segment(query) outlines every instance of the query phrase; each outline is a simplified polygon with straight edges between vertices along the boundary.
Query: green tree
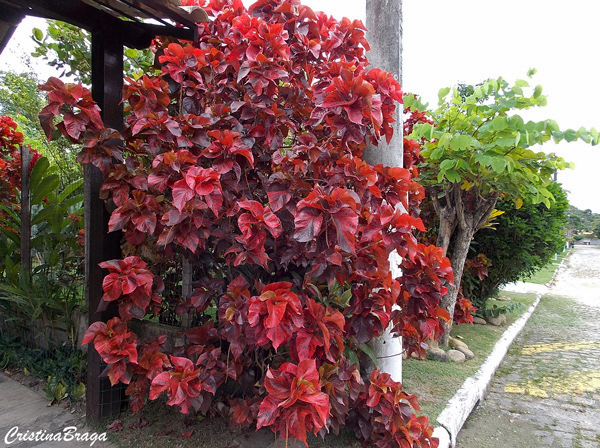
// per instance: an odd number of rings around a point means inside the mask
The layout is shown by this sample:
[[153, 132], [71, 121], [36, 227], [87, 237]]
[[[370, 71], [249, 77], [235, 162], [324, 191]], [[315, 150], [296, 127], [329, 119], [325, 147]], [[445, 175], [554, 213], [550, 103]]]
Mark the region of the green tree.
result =
[[500, 286], [532, 275], [550, 262], [553, 256], [564, 248], [567, 220], [567, 212], [569, 205], [566, 193], [558, 183], [552, 181], [547, 187], [554, 197], [552, 207], [548, 208], [542, 203], [535, 204], [529, 200], [525, 200], [522, 207], [517, 209], [512, 198], [500, 198], [496, 207], [505, 212], [495, 218], [493, 227], [487, 227], [476, 233], [471, 249], [473, 254], [483, 253], [491, 263], [487, 276], [482, 281], [465, 272], [463, 284], [463, 292], [478, 308], [482, 308], [488, 298], [497, 293]]
[[[77, 81], [87, 85], [91, 85], [91, 37], [89, 32], [73, 25], [61, 21], [47, 20], [48, 26], [45, 33], [36, 27], [32, 31], [32, 37], [37, 45], [32, 56], [41, 57], [51, 66], [63, 71], [63, 76], [72, 77]], [[152, 66], [154, 62], [154, 55], [149, 49], [141, 50], [125, 48], [124, 71], [126, 76], [137, 78], [152, 71]]]
[[[554, 199], [547, 187], [554, 171], [569, 166], [564, 160], [554, 155], [533, 151], [532, 147], [553, 140], [570, 142], [580, 139], [597, 145], [599, 136], [595, 129], [561, 130], [555, 121], [550, 119], [537, 122], [524, 120], [517, 111], [546, 105], [546, 98], [542, 93], [542, 86], [531, 88], [526, 80], [518, 80], [511, 86], [503, 77], [459, 90], [447, 88], [440, 90], [438, 107], [431, 115], [435, 125], [421, 124], [415, 127], [414, 136], [429, 140], [422, 154], [424, 158], [420, 180], [427, 187], [439, 220], [437, 245], [442, 247], [448, 253], [455, 275], [455, 284], [442, 299], [442, 305], [452, 316], [461, 282], [464, 265], [473, 236], [488, 220], [501, 194], [514, 200], [517, 207], [521, 206], [525, 198], [550, 207]], [[447, 332], [442, 343], [447, 343]]]
[[61, 176], [61, 184], [64, 186], [82, 177], [81, 168], [75, 160], [77, 149], [63, 137], [49, 143], [41, 127], [38, 115], [47, 102], [46, 97], [37, 87], [40, 82], [34, 73], [17, 73], [0, 71], [0, 115], [7, 115], [12, 117], [24, 135], [24, 144], [29, 145], [47, 157], [59, 171]]
[[568, 217], [568, 224], [570, 232], [573, 236], [582, 234], [586, 232], [594, 231], [600, 221], [600, 215], [594, 213], [589, 209], [581, 210], [573, 206], [570, 206], [567, 213]]

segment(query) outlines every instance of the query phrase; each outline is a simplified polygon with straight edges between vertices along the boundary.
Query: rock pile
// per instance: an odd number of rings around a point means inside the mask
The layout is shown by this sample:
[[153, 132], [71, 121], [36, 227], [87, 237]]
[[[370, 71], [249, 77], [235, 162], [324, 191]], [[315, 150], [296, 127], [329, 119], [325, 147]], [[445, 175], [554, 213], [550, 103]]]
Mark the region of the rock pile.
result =
[[436, 341], [429, 339], [426, 341], [429, 347], [427, 351], [428, 357], [431, 359], [443, 362], [447, 362], [451, 361], [458, 362], [464, 362], [475, 357], [474, 353], [468, 348], [467, 344], [457, 339], [450, 337], [449, 340], [449, 345], [451, 348], [447, 353], [439, 347]]

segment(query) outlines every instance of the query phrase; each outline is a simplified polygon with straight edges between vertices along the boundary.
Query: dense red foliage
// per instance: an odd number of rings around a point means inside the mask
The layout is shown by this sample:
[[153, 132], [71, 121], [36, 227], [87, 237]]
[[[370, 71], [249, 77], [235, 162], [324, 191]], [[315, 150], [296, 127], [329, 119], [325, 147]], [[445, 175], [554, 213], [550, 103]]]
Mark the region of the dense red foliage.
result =
[[[376, 370], [362, 379], [357, 365], [349, 362], [350, 353], [381, 333], [394, 318], [398, 333], [409, 334], [414, 344], [439, 331], [437, 303], [453, 275], [439, 249], [418, 244], [413, 232], [424, 227], [417, 213], [424, 191], [414, 180], [418, 143], [407, 142], [406, 168], [371, 166], [361, 159], [365, 145], [391, 138], [394, 109], [401, 98], [400, 87], [390, 74], [368, 66], [363, 24], [358, 21], [336, 20], [293, 1], [260, 0], [246, 11], [240, 0], [198, 0], [211, 16], [211, 22], [199, 25], [199, 42], [163, 42], [156, 45], [163, 73], [127, 81], [124, 91], [126, 126], [123, 135], [105, 128], [87, 90], [52, 79], [44, 85], [51, 103], [41, 112], [47, 134], [52, 135], [54, 116], [62, 116], [57, 130], [83, 147], [78, 160], [96, 165], [105, 174], [102, 194], [112, 208], [109, 230], [124, 230], [126, 258], [102, 263], [110, 271], [104, 283], [105, 302], [117, 301], [121, 317], [108, 326], [95, 323], [85, 335], [116, 370], [110, 380], [126, 382], [134, 411], [166, 391], [169, 404], [204, 412], [221, 403], [229, 404], [233, 423], [269, 427], [285, 436], [306, 440], [307, 432], [335, 432], [348, 421], [359, 421], [357, 434], [367, 447], [437, 446], [426, 417], [415, 417], [416, 399], [402, 391], [401, 385]], [[202, 277], [189, 297], [182, 297], [175, 309], [205, 323], [185, 331], [185, 344], [166, 354], [162, 340], [136, 342], [124, 329], [127, 321], [158, 309], [161, 283], [150, 271], [155, 260], [181, 260], [201, 260]], [[394, 249], [404, 260], [402, 278], [393, 278], [388, 258]], [[392, 315], [395, 303], [404, 309]]]
[[[17, 199], [16, 191], [21, 189], [21, 159], [20, 146], [23, 144], [24, 138], [23, 134], [17, 130], [17, 124], [10, 116], [0, 116], [0, 204], [4, 204], [14, 209], [19, 210], [19, 205]], [[28, 147], [31, 154], [30, 171], [42, 154]], [[0, 210], [0, 217], [2, 212]]]

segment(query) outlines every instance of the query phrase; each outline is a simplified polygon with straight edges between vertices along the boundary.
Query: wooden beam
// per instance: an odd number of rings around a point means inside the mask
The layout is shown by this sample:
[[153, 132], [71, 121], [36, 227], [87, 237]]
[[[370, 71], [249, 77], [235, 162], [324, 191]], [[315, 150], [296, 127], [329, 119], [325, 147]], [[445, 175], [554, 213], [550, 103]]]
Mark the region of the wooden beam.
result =
[[0, 18], [0, 54], [2, 52], [8, 43], [17, 27], [23, 18], [23, 14], [18, 10], [7, 5], [6, 4], [3, 8], [2, 14]]
[[[92, 32], [101, 30], [103, 23], [110, 19], [115, 19], [112, 15], [80, 0], [30, 0], [15, 2], [15, 0], [0, 0], [0, 9], [10, 8], [22, 15], [28, 15], [67, 22]], [[148, 47], [152, 39], [157, 35], [171, 36], [188, 40], [195, 40], [197, 36], [197, 30], [195, 25], [191, 28], [183, 28], [167, 25], [155, 25], [136, 22], [126, 22], [123, 35], [123, 44], [128, 47], [140, 49]], [[186, 13], [182, 11], [181, 22], [191, 23], [185, 18]]]

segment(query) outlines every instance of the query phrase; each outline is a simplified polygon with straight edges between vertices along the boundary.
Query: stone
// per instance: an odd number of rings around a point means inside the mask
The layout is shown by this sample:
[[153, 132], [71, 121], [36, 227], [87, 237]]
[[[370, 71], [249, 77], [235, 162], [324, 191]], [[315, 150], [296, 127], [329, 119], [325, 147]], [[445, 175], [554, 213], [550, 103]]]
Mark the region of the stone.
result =
[[510, 302], [512, 299], [508, 297], [507, 297], [499, 297], [495, 299], [499, 301]]
[[430, 348], [439, 348], [438, 341], [433, 338], [429, 337], [424, 340], [424, 343]]
[[487, 322], [491, 325], [496, 326], [501, 326], [502, 324], [502, 319], [499, 317], [495, 317], [491, 316], [487, 318]]
[[457, 350], [464, 354], [466, 359], [468, 360], [473, 359], [475, 355], [474, 354], [471, 350], [466, 347], [457, 347]]
[[451, 348], [458, 349], [459, 347], [463, 347], [467, 349], [469, 349], [468, 348], [467, 344], [457, 339], [450, 337], [449, 338], [448, 343]]
[[427, 352], [429, 358], [439, 361], [444, 362], [449, 362], [449, 358], [447, 353], [443, 350], [439, 348], [430, 348]]
[[451, 360], [458, 363], [465, 362], [466, 358], [465, 354], [458, 350], [449, 350], [447, 354], [450, 359]]
[[485, 319], [475, 316], [473, 318], [473, 324], [483, 325], [487, 325], [487, 323]]
[[501, 323], [502, 325], [506, 325], [507, 324], [507, 320], [506, 315], [502, 314], [500, 314], [499, 317], [501, 319]]

